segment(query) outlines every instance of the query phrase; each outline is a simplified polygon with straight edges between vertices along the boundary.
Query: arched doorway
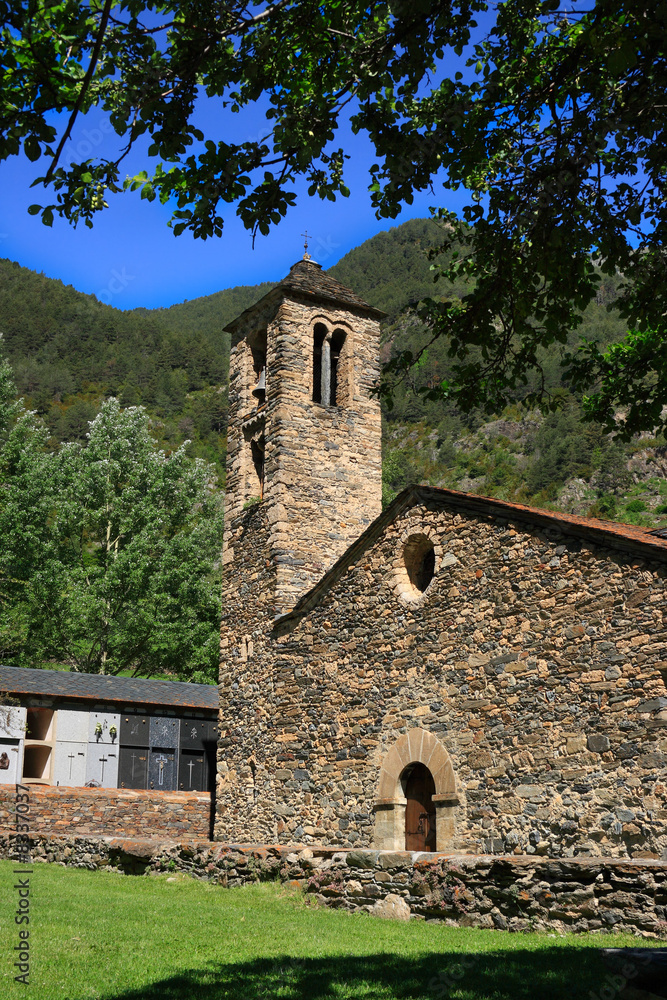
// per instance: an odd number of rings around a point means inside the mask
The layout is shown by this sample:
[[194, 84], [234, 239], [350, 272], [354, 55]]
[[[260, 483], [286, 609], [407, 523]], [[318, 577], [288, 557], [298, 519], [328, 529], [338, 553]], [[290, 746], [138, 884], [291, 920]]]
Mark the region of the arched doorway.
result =
[[436, 812], [433, 796], [436, 792], [434, 779], [429, 769], [424, 764], [416, 762], [408, 766], [400, 777], [406, 800], [405, 823], [405, 849], [411, 851], [436, 851]]
[[444, 851], [450, 849], [455, 833], [459, 802], [452, 763], [445, 748], [433, 734], [416, 727], [402, 735], [386, 753], [381, 762], [375, 811], [374, 847], [385, 850]]

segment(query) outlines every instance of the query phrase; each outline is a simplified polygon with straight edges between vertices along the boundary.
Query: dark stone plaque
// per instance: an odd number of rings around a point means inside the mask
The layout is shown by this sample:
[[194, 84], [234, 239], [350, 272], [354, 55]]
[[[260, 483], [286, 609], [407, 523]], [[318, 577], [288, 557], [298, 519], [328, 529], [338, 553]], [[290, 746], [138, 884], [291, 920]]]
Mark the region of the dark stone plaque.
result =
[[215, 783], [216, 769], [216, 763], [218, 740], [218, 720], [207, 720], [207, 733], [204, 742], [205, 767], [204, 770], [204, 790], [213, 791], [213, 787]]
[[217, 762], [216, 755], [216, 744], [210, 744], [205, 748], [204, 755], [204, 790], [214, 792]]
[[149, 754], [148, 771], [148, 787], [157, 790], [171, 791], [176, 789], [176, 751], [172, 749], [158, 749], [152, 748]]
[[204, 743], [208, 738], [208, 720], [200, 719], [180, 719], [180, 748], [196, 751], [203, 751]]
[[152, 716], [150, 719], [150, 748], [157, 748], [155, 747], [175, 749], [178, 747], [180, 720], [175, 718], [169, 717]]
[[150, 721], [148, 716], [142, 715], [122, 714], [120, 722], [120, 745], [134, 747], [148, 747], [149, 743]]
[[203, 752], [186, 749], [181, 751], [179, 765], [179, 781], [178, 786], [179, 790], [192, 791], [200, 791], [207, 790], [207, 773], [206, 760]]
[[146, 747], [120, 747], [119, 752], [119, 763], [118, 788], [146, 789], [148, 781], [148, 751]]

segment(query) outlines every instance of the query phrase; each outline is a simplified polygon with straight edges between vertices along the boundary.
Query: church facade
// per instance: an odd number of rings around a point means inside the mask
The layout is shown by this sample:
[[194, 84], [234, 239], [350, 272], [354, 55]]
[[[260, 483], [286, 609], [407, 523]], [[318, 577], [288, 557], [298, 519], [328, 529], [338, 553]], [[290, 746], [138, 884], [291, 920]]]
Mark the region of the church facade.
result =
[[667, 857], [667, 648], [666, 611], [667, 538], [641, 529], [567, 516], [430, 487], [411, 487], [381, 512], [380, 409], [371, 391], [379, 371], [379, 313], [304, 258], [271, 293], [232, 324], [220, 697], [216, 838], [224, 841], [298, 843], [451, 852]]

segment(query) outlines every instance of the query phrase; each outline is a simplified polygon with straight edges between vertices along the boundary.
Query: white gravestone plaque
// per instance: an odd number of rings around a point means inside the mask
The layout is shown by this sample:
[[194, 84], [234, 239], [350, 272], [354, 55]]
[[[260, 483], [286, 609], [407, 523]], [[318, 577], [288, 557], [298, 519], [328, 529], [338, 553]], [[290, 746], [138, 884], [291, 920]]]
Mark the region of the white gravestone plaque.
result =
[[[89, 744], [85, 742], [63, 741], [56, 744], [54, 753], [53, 784], [69, 787], [79, 787], [84, 785], [86, 781], [86, 763]], [[95, 752], [96, 747], [90, 747]]]

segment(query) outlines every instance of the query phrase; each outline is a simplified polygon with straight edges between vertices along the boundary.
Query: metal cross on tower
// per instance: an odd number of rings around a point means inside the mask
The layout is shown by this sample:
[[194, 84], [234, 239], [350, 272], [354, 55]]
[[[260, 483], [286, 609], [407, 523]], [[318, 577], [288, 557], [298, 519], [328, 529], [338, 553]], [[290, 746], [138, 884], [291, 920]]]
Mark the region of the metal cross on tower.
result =
[[311, 260], [310, 256], [308, 253], [308, 238], [307, 230], [301, 235], [305, 237], [304, 249], [304, 253], [303, 260]]

